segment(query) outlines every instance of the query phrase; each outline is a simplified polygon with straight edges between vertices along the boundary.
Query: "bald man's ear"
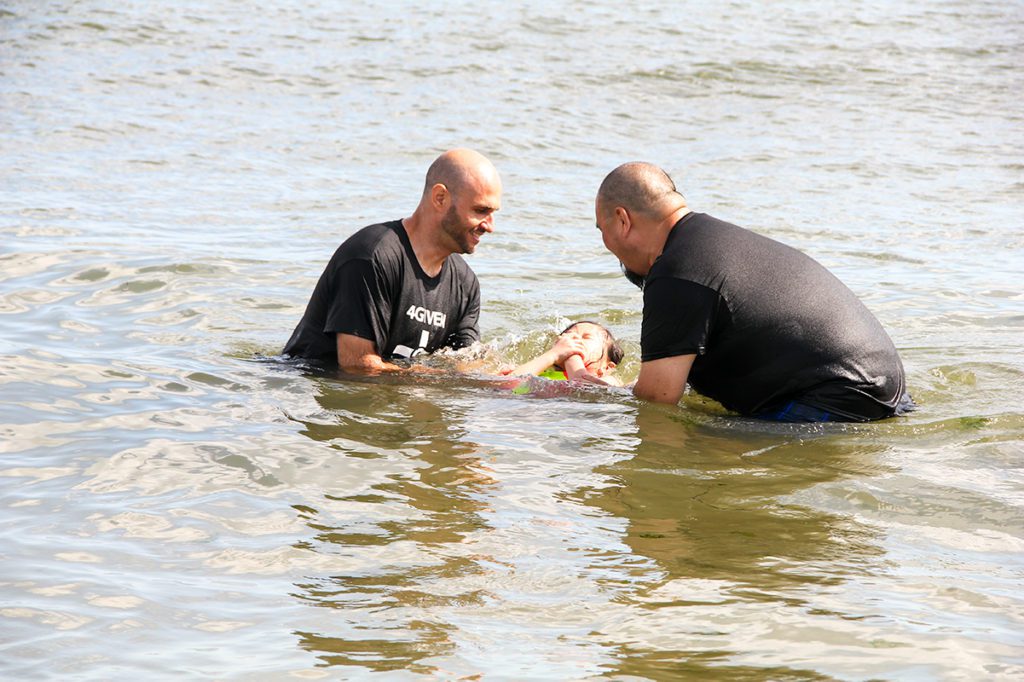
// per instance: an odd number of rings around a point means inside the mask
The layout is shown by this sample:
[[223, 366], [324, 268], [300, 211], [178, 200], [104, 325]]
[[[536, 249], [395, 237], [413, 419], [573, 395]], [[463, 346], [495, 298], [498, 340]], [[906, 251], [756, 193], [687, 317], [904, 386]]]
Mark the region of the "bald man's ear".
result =
[[616, 224], [622, 235], [627, 234], [632, 229], [633, 225], [631, 217], [628, 211], [623, 206], [617, 206], [614, 212], [615, 214]]
[[431, 189], [430, 194], [432, 207], [436, 210], [442, 212], [446, 211], [448, 203], [451, 197], [450, 193], [445, 185], [441, 183], [436, 183]]

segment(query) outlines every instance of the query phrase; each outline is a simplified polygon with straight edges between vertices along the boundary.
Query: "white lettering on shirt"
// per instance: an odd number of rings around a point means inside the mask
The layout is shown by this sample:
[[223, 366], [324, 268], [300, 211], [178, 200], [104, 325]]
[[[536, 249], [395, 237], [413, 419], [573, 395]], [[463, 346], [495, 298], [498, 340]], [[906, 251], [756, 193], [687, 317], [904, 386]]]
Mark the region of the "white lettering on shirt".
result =
[[420, 306], [410, 305], [406, 313], [407, 317], [417, 322], [430, 324], [435, 327], [444, 327], [446, 323], [446, 314], [441, 312], [428, 310]]
[[393, 351], [393, 355], [405, 358], [410, 358], [425, 354], [429, 339], [429, 332], [426, 330], [422, 330], [421, 333], [419, 348], [413, 349], [403, 344], [397, 345]]

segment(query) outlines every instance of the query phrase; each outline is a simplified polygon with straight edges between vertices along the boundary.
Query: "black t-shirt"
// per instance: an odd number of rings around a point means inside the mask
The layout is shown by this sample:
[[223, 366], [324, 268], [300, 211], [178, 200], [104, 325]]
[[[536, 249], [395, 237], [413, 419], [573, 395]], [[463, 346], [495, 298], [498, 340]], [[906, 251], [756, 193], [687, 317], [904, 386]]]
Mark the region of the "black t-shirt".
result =
[[645, 280], [641, 346], [643, 362], [674, 356], [696, 354], [688, 381], [695, 390], [742, 414], [752, 414], [796, 400], [853, 420], [874, 419], [893, 415], [904, 392], [904, 370], [894, 345], [879, 322], [847, 287], [815, 260], [793, 248], [705, 214], [684, 215], [670, 233], [661, 256], [655, 262]]
[[400, 220], [367, 226], [358, 231], [339, 246], [317, 283], [304, 315], [284, 348], [285, 355], [331, 362], [337, 362], [336, 333], [351, 334], [374, 342], [378, 354], [383, 358], [408, 357], [432, 352], [442, 347], [461, 348], [480, 339], [478, 324], [480, 300], [478, 279], [460, 255], [448, 255], [437, 277], [430, 277], [422, 270]]

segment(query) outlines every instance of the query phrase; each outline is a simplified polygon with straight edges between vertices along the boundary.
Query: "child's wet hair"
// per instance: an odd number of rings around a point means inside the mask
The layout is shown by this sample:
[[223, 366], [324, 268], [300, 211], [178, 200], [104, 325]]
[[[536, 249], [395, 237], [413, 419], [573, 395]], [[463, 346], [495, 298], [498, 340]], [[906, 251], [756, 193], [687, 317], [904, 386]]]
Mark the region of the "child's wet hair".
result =
[[617, 365], [620, 363], [624, 356], [624, 351], [619, 343], [608, 329], [599, 323], [589, 320], [579, 320], [572, 323], [558, 334], [560, 336], [568, 332], [578, 325], [583, 324], [591, 324], [600, 328], [605, 333], [607, 341], [606, 350], [609, 360]]

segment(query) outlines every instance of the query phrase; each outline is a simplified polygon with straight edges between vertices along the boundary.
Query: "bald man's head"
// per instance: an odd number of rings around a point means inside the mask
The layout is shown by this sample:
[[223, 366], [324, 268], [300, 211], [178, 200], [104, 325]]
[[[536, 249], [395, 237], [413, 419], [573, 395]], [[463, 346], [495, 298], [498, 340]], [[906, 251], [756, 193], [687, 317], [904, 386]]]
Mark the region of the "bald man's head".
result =
[[599, 189], [597, 196], [597, 203], [604, 213], [620, 206], [631, 212], [653, 217], [657, 217], [667, 209], [676, 207], [681, 197], [670, 177], [660, 168], [652, 164], [641, 162], [629, 162], [619, 166], [606, 176]]
[[446, 151], [437, 158], [428, 169], [425, 180], [424, 195], [428, 194], [435, 185], [443, 184], [452, 195], [460, 195], [466, 187], [477, 185], [496, 185], [500, 187], [500, 181], [496, 169], [486, 157], [471, 149], [460, 148]]

